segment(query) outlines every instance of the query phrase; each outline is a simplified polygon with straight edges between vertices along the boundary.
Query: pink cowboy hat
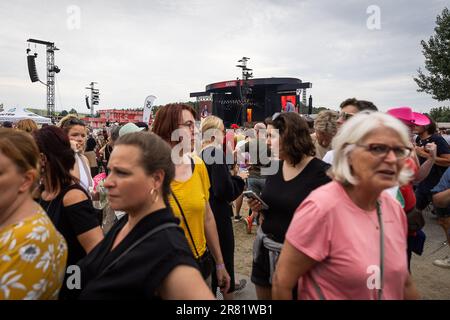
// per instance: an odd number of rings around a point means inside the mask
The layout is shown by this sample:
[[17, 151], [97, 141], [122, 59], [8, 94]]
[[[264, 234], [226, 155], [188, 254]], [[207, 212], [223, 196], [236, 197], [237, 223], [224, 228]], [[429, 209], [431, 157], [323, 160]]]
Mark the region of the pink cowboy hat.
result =
[[411, 124], [419, 126], [424, 126], [430, 124], [430, 121], [428, 117], [420, 113], [415, 112], [414, 113], [410, 107], [396, 107], [388, 110], [387, 113], [392, 116], [409, 124]]

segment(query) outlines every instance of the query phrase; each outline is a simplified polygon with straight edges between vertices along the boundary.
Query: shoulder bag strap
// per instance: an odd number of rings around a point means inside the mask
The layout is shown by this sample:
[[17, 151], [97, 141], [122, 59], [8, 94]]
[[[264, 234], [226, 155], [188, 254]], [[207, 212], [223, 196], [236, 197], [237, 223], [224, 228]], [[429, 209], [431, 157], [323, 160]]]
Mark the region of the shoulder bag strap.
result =
[[195, 167], [195, 163], [192, 157], [190, 157], [191, 165], [192, 175], [194, 173]]
[[193, 246], [196, 254], [197, 258], [200, 258], [200, 256], [197, 250], [193, 237], [191, 232], [186, 218], [182, 208], [177, 198], [172, 190], [171, 189], [171, 193], [179, 209], [182, 216], [187, 229]]
[[378, 291], [378, 300], [382, 299], [383, 288], [384, 282], [384, 229], [383, 225], [382, 218], [381, 206], [380, 201], [377, 201], [377, 212], [378, 220], [380, 231], [380, 288]]
[[175, 227], [179, 227], [178, 224], [172, 222], [168, 222], [158, 226], [154, 228], [137, 240], [121, 254], [109, 264], [108, 264], [106, 268], [104, 268], [97, 278], [99, 278], [105, 273], [123, 257], [129, 253], [132, 250], [146, 239], [160, 231], [164, 230], [165, 229]]
[[326, 300], [321, 289], [320, 288], [318, 284], [312, 276], [310, 273], [310, 278], [314, 287], [315, 290], [321, 301]]

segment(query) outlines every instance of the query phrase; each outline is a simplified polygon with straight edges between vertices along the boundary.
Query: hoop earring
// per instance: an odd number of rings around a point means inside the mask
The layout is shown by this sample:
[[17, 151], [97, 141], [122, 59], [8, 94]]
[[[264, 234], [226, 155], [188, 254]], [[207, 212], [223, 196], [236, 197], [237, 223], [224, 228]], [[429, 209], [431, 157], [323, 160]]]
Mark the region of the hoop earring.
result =
[[153, 197], [153, 196], [156, 190], [156, 192], [156, 196], [152, 203], [153, 205], [159, 198], [159, 196], [157, 192], [156, 189], [152, 189], [150, 192], [151, 197]]

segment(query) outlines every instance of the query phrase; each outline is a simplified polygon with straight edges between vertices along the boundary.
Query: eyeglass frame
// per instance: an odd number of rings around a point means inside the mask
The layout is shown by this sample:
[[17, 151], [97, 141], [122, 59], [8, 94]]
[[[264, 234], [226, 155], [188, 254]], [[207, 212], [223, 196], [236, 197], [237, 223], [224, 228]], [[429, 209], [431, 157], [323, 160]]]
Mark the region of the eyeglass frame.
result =
[[[386, 158], [388, 154], [392, 151], [394, 154], [397, 160], [403, 160], [409, 157], [411, 154], [413, 150], [412, 148], [404, 146], [402, 147], [392, 147], [388, 145], [380, 143], [372, 143], [367, 145], [355, 143], [354, 145], [362, 148], [369, 152], [374, 156], [381, 158]], [[375, 154], [373, 148], [371, 151], [371, 146], [383, 146], [388, 148], [388, 151], [384, 154]], [[398, 157], [394, 150], [395, 149], [399, 149], [408, 150], [409, 152], [402, 157]]]
[[345, 112], [340, 111], [338, 115], [338, 119], [342, 119], [346, 121], [357, 114], [353, 113]]

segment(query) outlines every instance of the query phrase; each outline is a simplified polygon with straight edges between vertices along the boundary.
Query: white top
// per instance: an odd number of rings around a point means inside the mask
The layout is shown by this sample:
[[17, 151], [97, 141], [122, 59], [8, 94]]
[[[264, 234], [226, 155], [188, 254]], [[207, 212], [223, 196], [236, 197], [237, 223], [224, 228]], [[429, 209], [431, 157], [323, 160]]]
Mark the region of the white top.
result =
[[331, 151], [328, 151], [325, 155], [322, 160], [323, 161], [331, 165], [332, 165], [334, 158], [334, 150], [329, 150]]
[[86, 163], [81, 157], [78, 153], [75, 153], [75, 158], [78, 165], [79, 171], [79, 175], [80, 185], [90, 194], [91, 190], [90, 190], [93, 185], [93, 181], [90, 172], [89, 168], [88, 168]]

